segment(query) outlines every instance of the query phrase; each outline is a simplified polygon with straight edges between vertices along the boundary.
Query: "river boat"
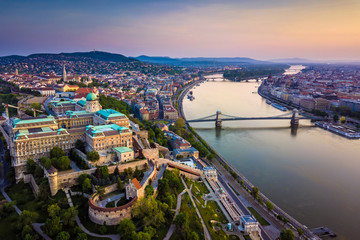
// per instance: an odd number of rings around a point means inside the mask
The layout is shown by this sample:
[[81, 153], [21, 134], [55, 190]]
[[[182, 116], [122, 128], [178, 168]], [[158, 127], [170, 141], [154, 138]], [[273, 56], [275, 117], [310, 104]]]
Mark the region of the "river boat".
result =
[[287, 108], [281, 105], [276, 103], [272, 103], [271, 105], [276, 108], [282, 111], [286, 111], [287, 109]]
[[271, 105], [272, 103], [268, 98], [266, 101], [267, 104]]

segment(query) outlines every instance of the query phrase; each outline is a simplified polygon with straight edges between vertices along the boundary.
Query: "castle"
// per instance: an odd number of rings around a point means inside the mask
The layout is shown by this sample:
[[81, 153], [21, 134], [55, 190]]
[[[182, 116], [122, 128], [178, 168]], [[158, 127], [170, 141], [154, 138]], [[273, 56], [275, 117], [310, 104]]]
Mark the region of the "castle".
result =
[[[26, 167], [27, 158], [36, 161], [43, 157], [49, 157], [51, 149], [58, 146], [66, 152], [75, 147], [76, 140], [81, 140], [85, 143], [87, 152], [92, 151], [98, 151], [100, 156], [106, 156], [110, 152], [115, 152], [114, 148], [125, 147], [132, 148], [132, 132], [129, 128], [129, 119], [123, 114], [111, 109], [103, 109], [94, 93], [88, 93], [86, 100], [81, 100], [73, 103], [75, 110], [68, 110], [63, 114], [56, 116], [39, 117], [28, 119], [15, 118], [6, 122], [10, 140], [10, 153], [12, 157], [12, 165], [15, 169], [15, 175], [17, 181], [23, 178]], [[104, 161], [111, 161], [109, 159]], [[103, 164], [107, 162], [102, 161]]]

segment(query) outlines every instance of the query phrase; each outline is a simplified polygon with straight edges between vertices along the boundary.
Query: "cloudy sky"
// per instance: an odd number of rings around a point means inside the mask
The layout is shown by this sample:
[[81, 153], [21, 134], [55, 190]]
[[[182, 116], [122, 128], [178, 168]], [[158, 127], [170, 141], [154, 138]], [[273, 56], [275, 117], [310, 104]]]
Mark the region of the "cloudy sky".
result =
[[24, 55], [42, 52], [67, 52], [97, 50], [119, 53], [129, 56], [143, 55], [181, 57], [248, 57], [263, 59], [298, 57], [316, 60], [360, 60], [360, 0], [196, 0], [88, 0], [0, 0], [0, 56], [16, 54]]

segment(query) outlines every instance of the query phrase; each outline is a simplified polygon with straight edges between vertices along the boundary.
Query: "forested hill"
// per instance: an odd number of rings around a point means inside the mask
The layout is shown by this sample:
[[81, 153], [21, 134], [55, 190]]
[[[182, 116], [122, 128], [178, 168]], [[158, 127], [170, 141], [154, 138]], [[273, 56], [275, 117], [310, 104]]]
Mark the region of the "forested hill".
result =
[[127, 57], [123, 55], [99, 51], [93, 51], [89, 52], [85, 52], [63, 53], [56, 54], [44, 53], [32, 54], [28, 56], [21, 56], [15, 55], [0, 57], [0, 64], [10, 64], [16, 62], [37, 61], [46, 60], [50, 61], [55, 60], [62, 61], [60, 60], [69, 61], [93, 61], [116, 62], [133, 62], [138, 60], [133, 58]]
[[87, 74], [103, 74], [114, 73], [120, 69], [125, 70], [137, 70], [142, 67], [142, 62], [136, 59], [124, 56], [125, 55], [96, 51], [89, 52], [82, 52], [66, 53], [52, 54], [46, 53], [32, 54], [28, 56], [21, 56], [15, 55], [3, 57], [0, 57], [0, 73], [5, 73], [3, 72], [11, 73], [15, 72], [15, 69], [18, 69], [19, 73], [36, 74], [53, 71], [58, 74], [62, 74], [64, 65], [66, 68], [67, 72], [78, 74], [86, 73]]
[[249, 78], [256, 77], [262, 77], [270, 75], [281, 74], [285, 71], [285, 69], [289, 67], [289, 65], [283, 64], [275, 64], [271, 65], [257, 65], [245, 67], [241, 69], [233, 70], [226, 70], [224, 73], [224, 77], [233, 81], [241, 81]]

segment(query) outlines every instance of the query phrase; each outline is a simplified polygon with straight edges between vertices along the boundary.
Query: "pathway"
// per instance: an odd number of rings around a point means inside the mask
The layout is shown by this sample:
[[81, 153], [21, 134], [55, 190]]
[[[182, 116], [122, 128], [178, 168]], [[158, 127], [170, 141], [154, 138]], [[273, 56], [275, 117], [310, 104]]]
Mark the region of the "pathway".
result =
[[[51, 240], [51, 238], [44, 233], [43, 232], [41, 228], [40, 227], [45, 224], [43, 223], [33, 223], [32, 226], [33, 226], [35, 231], [46, 240]], [[12, 202], [11, 198], [8, 196], [4, 189], [4, 187], [2, 187], [1, 190], [2, 193], [5, 198], [8, 202]], [[22, 211], [15, 205], [12, 207], [14, 207], [18, 215], [21, 215]]]
[[107, 203], [114, 201], [116, 201], [115, 203], [115, 207], [118, 200], [119, 200], [126, 195], [124, 194], [126, 193], [121, 193], [110, 197], [96, 203], [101, 207], [104, 207], [105, 208]]
[[[177, 201], [176, 211], [175, 213], [174, 220], [178, 214], [179, 214], [181, 205], [181, 198], [184, 193], [186, 193], [186, 192], [185, 188], [178, 196]], [[175, 229], [175, 225], [172, 223], [164, 239], [165, 240], [169, 240]]]
[[204, 229], [205, 240], [210, 240], [212, 239], [210, 234], [202, 217], [199, 211], [197, 206], [194, 201], [193, 198], [191, 191], [191, 190], [188, 189], [186, 184], [184, 180], [182, 179], [184, 178], [181, 178], [182, 182], [184, 185], [186, 189], [186, 190], [188, 193], [192, 202], [192, 203], [195, 207], [197, 214], [201, 221], [203, 229]]
[[[102, 235], [94, 233], [91, 232], [86, 229], [82, 224], [78, 216], [77, 216], [75, 220], [79, 227], [87, 234], [94, 237], [105, 238], [109, 238], [113, 240], [120, 240], [120, 236], [118, 235]], [[73, 205], [68, 189], [64, 189], [66, 196], [68, 200], [69, 206], [72, 207]]]

